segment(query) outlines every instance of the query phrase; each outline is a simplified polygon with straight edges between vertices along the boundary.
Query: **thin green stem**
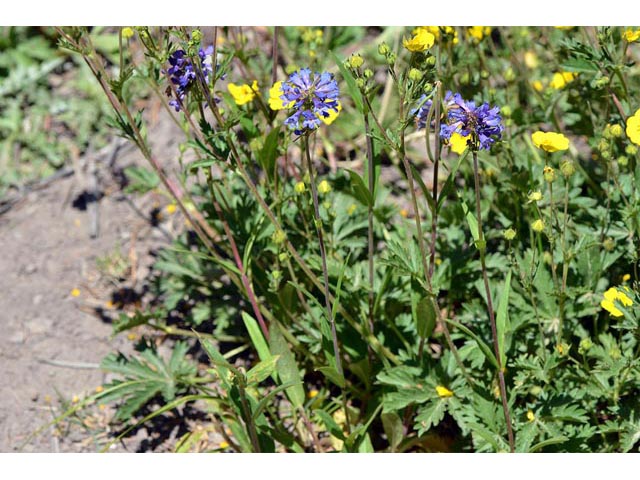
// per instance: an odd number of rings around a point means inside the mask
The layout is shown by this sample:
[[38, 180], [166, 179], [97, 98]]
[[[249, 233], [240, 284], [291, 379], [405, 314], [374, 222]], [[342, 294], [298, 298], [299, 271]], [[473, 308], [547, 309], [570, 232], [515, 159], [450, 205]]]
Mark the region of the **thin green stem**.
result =
[[486, 245], [483, 232], [481, 213], [480, 186], [477, 151], [473, 149], [473, 159], [477, 222], [478, 228], [478, 249], [480, 253], [481, 264], [483, 279], [487, 300], [487, 304], [493, 340], [494, 351], [498, 365], [498, 374], [501, 400], [505, 419], [507, 427], [508, 438], [511, 452], [515, 452], [515, 447], [514, 436], [511, 421], [504, 376], [504, 367], [501, 360], [500, 349], [498, 342], [497, 326], [494, 314], [491, 292], [489, 285], [485, 256], [486, 250]]

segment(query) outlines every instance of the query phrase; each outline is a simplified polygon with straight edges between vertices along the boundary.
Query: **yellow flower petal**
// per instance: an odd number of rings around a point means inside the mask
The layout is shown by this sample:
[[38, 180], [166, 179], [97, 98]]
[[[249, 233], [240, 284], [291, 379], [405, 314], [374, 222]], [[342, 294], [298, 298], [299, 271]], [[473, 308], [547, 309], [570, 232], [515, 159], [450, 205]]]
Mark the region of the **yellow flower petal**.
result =
[[403, 46], [408, 50], [412, 52], [423, 52], [432, 47], [435, 40], [435, 36], [431, 33], [425, 29], [418, 29], [412, 38], [408, 40], [403, 38]]
[[282, 81], [277, 81], [272, 87], [269, 91], [269, 101], [268, 99], [269, 107], [273, 110], [280, 110], [285, 109], [290, 107], [294, 102], [289, 102], [286, 106], [281, 98], [280, 98], [283, 93], [282, 88]]
[[548, 152], [553, 152], [565, 150], [569, 149], [569, 140], [563, 134], [552, 132], [546, 132], [538, 131], [533, 133], [531, 138], [535, 146]]
[[623, 34], [623, 38], [629, 43], [631, 43], [637, 41], [640, 37], [640, 30], [633, 31], [631, 30], [626, 30]]
[[612, 316], [616, 317], [620, 317], [624, 314], [616, 307], [612, 301], [606, 300], [602, 300], [600, 304], [602, 308], [609, 312]]
[[257, 81], [254, 80], [253, 84], [250, 86], [246, 84], [238, 86], [230, 82], [227, 87], [229, 92], [232, 96], [234, 100], [237, 105], [243, 105], [252, 101], [255, 97], [256, 93], [258, 89]]
[[342, 108], [341, 102], [338, 101], [337, 106], [337, 111], [330, 109], [328, 111], [330, 116], [326, 117], [325, 117], [317, 113], [316, 115], [321, 121], [327, 125], [330, 125], [338, 116]]
[[454, 395], [452, 391], [443, 386], [439, 385], [435, 387], [437, 393], [440, 398], [446, 398], [450, 397]]
[[636, 145], [640, 145], [640, 108], [635, 113], [635, 114], [627, 119], [626, 128], [626, 134], [629, 139]]
[[568, 72], [558, 72], [553, 74], [553, 78], [549, 85], [555, 89], [561, 89], [565, 87], [569, 83], [574, 80], [577, 75], [576, 73]]
[[471, 136], [463, 136], [456, 132], [454, 132], [451, 136], [450, 140], [449, 140], [451, 151], [461, 156], [468, 147], [467, 143]]

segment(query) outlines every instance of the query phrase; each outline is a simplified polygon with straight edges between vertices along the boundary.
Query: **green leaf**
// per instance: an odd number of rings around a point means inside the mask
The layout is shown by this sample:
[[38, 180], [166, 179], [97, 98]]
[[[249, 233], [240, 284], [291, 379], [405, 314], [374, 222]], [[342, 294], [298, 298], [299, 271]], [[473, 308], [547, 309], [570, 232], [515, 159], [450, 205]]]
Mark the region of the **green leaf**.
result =
[[496, 322], [498, 341], [498, 345], [500, 354], [501, 364], [504, 368], [506, 364], [506, 349], [505, 340], [506, 336], [511, 330], [509, 319], [508, 310], [509, 299], [511, 279], [511, 271], [509, 269], [500, 298], [498, 306]]
[[192, 171], [199, 168], [204, 168], [209, 167], [218, 163], [217, 159], [210, 158], [209, 159], [205, 159], [196, 161], [191, 163], [186, 166], [186, 169]]
[[305, 398], [304, 390], [302, 386], [302, 381], [301, 376], [295, 361], [295, 358], [275, 321], [270, 325], [269, 333], [270, 337], [269, 341], [271, 353], [280, 357], [277, 363], [277, 370], [281, 383], [292, 383], [292, 385], [286, 389], [287, 396], [295, 407], [302, 408]]
[[353, 100], [355, 105], [357, 109], [360, 113], [364, 113], [364, 107], [363, 102], [359, 88], [358, 88], [355, 80], [352, 75], [344, 65], [342, 60], [335, 54], [332, 50], [330, 53], [334, 59], [347, 85], [347, 89], [349, 94]]
[[347, 169], [349, 173], [351, 181], [350, 185], [352, 189], [354, 197], [364, 205], [367, 206], [373, 206], [373, 198], [361, 176], [357, 173], [351, 170]]
[[275, 163], [278, 153], [278, 142], [280, 130], [278, 126], [270, 131], [265, 140], [264, 144], [257, 157], [258, 161], [270, 180], [273, 181], [276, 174]]
[[428, 190], [422, 178], [420, 173], [413, 164], [410, 164], [410, 168], [412, 173], [413, 178], [417, 181], [420, 188], [423, 194], [423, 195], [427, 202], [432, 213], [432, 215], [436, 208], [435, 203], [431, 194]]
[[543, 441], [536, 444], [530, 448], [529, 453], [533, 453], [547, 446], [552, 445], [558, 444], [566, 442], [569, 438], [562, 436], [557, 436], [559, 437], [554, 437]]
[[433, 299], [429, 296], [425, 296], [418, 302], [416, 310], [417, 331], [419, 336], [422, 338], [429, 338], [431, 335], [436, 325], [436, 313]]
[[448, 196], [454, 189], [455, 183], [455, 178], [458, 170], [461, 164], [466, 158], [470, 150], [467, 148], [463, 154], [459, 157], [454, 167], [449, 174], [441, 191], [438, 196], [437, 211], [439, 212], [442, 205], [444, 201]]
[[134, 166], [125, 168], [124, 172], [129, 183], [125, 189], [125, 193], [145, 193], [156, 188], [160, 183], [160, 178], [154, 171], [141, 167], [132, 167]]
[[333, 383], [341, 388], [344, 388], [346, 384], [345, 379], [342, 375], [340, 375], [336, 368], [329, 366], [323, 366], [325, 367], [320, 367], [315, 370], [320, 372], [329, 380]]
[[318, 409], [313, 412], [321, 419], [329, 433], [339, 439], [344, 441], [346, 438], [342, 429], [335, 421], [331, 415], [322, 409]]
[[394, 453], [404, 437], [404, 428], [400, 416], [394, 412], [386, 412], [381, 415], [381, 419], [384, 431], [389, 442], [391, 452]]
[[415, 426], [417, 429], [419, 436], [426, 432], [431, 428], [438, 425], [444, 417], [447, 407], [447, 399], [440, 399], [427, 405], [419, 410], [415, 420]]
[[249, 314], [243, 311], [241, 315], [246, 328], [249, 334], [249, 336], [254, 347], [258, 353], [260, 360], [264, 361], [268, 360], [272, 356], [268, 345], [256, 320]]
[[475, 243], [479, 250], [481, 247], [479, 244], [479, 235], [478, 224], [477, 220], [475, 216], [469, 209], [463, 199], [461, 202], [464, 214], [473, 237]]
[[263, 381], [268, 377], [274, 375], [276, 370], [276, 364], [280, 356], [272, 356], [266, 360], [260, 362], [248, 371], [246, 375], [248, 384], [259, 383]]
[[592, 62], [585, 59], [579, 58], [572, 58], [567, 60], [561, 64], [561, 69], [565, 71], [572, 72], [578, 72], [597, 73], [599, 70], [598, 66]]
[[445, 319], [446, 322], [456, 327], [474, 340], [475, 340], [485, 356], [496, 369], [499, 369], [498, 363], [495, 356], [485, 342], [484, 342], [474, 333], [468, 328], [460, 323], [451, 320]]

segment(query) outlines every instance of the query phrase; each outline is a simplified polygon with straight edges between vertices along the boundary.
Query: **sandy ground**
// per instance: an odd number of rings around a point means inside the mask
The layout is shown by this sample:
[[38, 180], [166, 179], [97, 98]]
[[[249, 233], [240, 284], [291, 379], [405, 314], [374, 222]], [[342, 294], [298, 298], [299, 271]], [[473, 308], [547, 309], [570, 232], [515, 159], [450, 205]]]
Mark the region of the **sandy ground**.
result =
[[[110, 318], [116, 314], [113, 304], [123, 290], [139, 294], [153, 259], [151, 253], [160, 246], [167, 244], [167, 235], [175, 221], [169, 217], [156, 228], [150, 222], [153, 212], [162, 212], [168, 200], [156, 193], [134, 196], [124, 194], [119, 183], [122, 169], [130, 165], [143, 165], [144, 161], [135, 149], [124, 147], [110, 169], [105, 158], [96, 160], [98, 189], [98, 214], [99, 236], [91, 239], [92, 207], [83, 193], [89, 183], [87, 163], [75, 162], [76, 173], [26, 195], [6, 213], [0, 215], [0, 323], [2, 334], [0, 338], [0, 452], [64, 452], [95, 451], [108, 430], [109, 409], [95, 405], [84, 416], [54, 427], [47, 427], [35, 438], [28, 437], [64, 410], [64, 402], [72, 402], [92, 393], [106, 378], [97, 365], [113, 349], [131, 349], [131, 342], [125, 336], [111, 339]], [[175, 147], [176, 135], [171, 124], [157, 126], [153, 133], [158, 151], [171, 152]]]

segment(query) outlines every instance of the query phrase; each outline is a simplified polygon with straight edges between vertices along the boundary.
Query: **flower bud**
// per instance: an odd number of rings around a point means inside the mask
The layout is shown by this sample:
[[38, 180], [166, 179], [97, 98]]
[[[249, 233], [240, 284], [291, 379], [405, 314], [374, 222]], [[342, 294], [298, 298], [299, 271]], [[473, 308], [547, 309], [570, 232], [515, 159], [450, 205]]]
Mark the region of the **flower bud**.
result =
[[636, 146], [629, 144], [631, 145], [627, 145], [625, 149], [625, 153], [628, 155], [633, 156], [637, 154], [638, 150]]
[[612, 137], [615, 138], [619, 138], [623, 135], [623, 130], [622, 126], [618, 124], [615, 124], [610, 127], [610, 132]]
[[361, 55], [359, 54], [353, 54], [349, 59], [349, 66], [353, 69], [357, 69], [361, 67], [363, 65], [364, 61]]
[[326, 194], [330, 192], [331, 191], [331, 187], [329, 183], [325, 180], [322, 180], [319, 185], [318, 188], [318, 192], [322, 194]]
[[554, 182], [556, 177], [556, 173], [554, 169], [553, 168], [549, 166], [545, 166], [543, 170], [543, 176], [545, 181], [549, 183], [550, 183]]
[[582, 354], [586, 353], [593, 345], [593, 343], [591, 339], [587, 337], [587, 338], [582, 339], [579, 344], [578, 353]]
[[420, 70], [413, 68], [411, 68], [408, 75], [410, 80], [417, 82], [422, 79], [423, 75], [423, 74]]
[[510, 241], [514, 239], [516, 236], [516, 232], [514, 229], [510, 228], [507, 229], [503, 231], [503, 236], [506, 240]]
[[357, 78], [356, 80], [356, 84], [359, 89], [363, 89], [365, 87], [366, 83], [364, 79], [362, 78]]
[[500, 109], [501, 112], [504, 117], [510, 117], [512, 114], [512, 110], [510, 106], [506, 105], [504, 107], [503, 105]]
[[542, 200], [543, 197], [541, 192], [539, 191], [534, 191], [529, 194], [528, 197], [529, 202], [537, 202], [541, 200]]
[[436, 63], [436, 57], [432, 55], [431, 55], [427, 57], [426, 62], [428, 66], [433, 67]]
[[390, 53], [387, 57], [387, 63], [388, 65], [392, 65], [395, 64], [396, 60], [396, 56], [397, 57], [395, 53]]
[[388, 45], [384, 42], [382, 42], [382, 43], [378, 45], [378, 53], [383, 56], [387, 56], [390, 52], [390, 49]]
[[567, 178], [571, 177], [575, 172], [575, 167], [572, 161], [568, 160], [562, 163], [560, 169], [563, 175]]
[[272, 240], [276, 245], [280, 245], [284, 243], [285, 242], [287, 237], [285, 232], [281, 230], [276, 230], [272, 235]]
[[614, 250], [615, 246], [615, 241], [610, 237], [609, 237], [604, 240], [603, 245], [604, 249], [609, 252]]
[[373, 76], [373, 72], [372, 70], [367, 68], [367, 69], [364, 70], [363, 75], [367, 80]]
[[607, 76], [602, 76], [594, 81], [594, 84], [593, 84], [596, 89], [601, 89], [605, 87], [609, 84], [610, 80], [611, 79]]
[[514, 81], [516, 79], [516, 75], [512, 68], [508, 67], [504, 74], [504, 76], [505, 80], [510, 83]]
[[303, 182], [299, 182], [295, 185], [294, 189], [296, 193], [301, 194], [305, 192], [306, 190], [305, 183]]
[[618, 165], [623, 166], [623, 167], [628, 165], [628, 157], [622, 155], [618, 157], [617, 161]]
[[539, 233], [543, 231], [545, 227], [543, 220], [539, 219], [538, 219], [531, 224], [531, 227], [534, 231]]
[[491, 73], [486, 70], [481, 70], [480, 75], [481, 78], [484, 79], [488, 79]]
[[191, 37], [192, 41], [196, 43], [200, 43], [203, 37], [202, 31], [198, 29], [194, 29], [191, 33]]

